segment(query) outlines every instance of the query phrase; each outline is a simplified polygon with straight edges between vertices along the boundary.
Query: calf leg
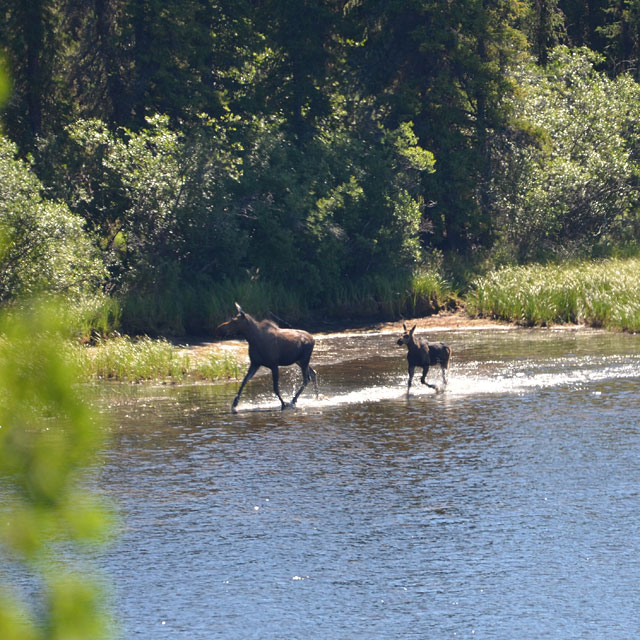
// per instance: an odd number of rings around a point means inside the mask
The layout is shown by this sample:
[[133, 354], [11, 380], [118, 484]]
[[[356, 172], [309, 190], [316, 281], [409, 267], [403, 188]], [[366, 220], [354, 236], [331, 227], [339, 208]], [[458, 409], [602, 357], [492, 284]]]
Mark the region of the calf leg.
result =
[[233, 402], [232, 407], [232, 412], [235, 412], [242, 392], [244, 388], [247, 383], [255, 374], [260, 367], [257, 365], [251, 364], [242, 382], [239, 390]]
[[407, 392], [407, 396], [409, 395], [413, 377], [414, 376], [415, 366], [410, 364], [408, 368], [409, 377], [408, 382]]
[[436, 386], [426, 381], [426, 377], [428, 373], [429, 369], [429, 365], [427, 365], [423, 367], [423, 372], [421, 378], [421, 383], [429, 387], [430, 388], [437, 390]]

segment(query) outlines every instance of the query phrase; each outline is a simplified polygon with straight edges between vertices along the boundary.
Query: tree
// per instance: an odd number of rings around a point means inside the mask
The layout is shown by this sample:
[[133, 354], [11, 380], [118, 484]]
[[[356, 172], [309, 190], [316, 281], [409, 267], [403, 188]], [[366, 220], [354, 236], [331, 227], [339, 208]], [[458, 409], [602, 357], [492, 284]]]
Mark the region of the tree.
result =
[[512, 0], [469, 0], [447, 3], [425, 0], [360, 5], [354, 9], [362, 26], [362, 47], [353, 50], [354, 62], [359, 67], [362, 81], [368, 92], [376, 96], [385, 113], [388, 126], [393, 127], [404, 121], [412, 121], [421, 146], [434, 152], [437, 171], [423, 178], [424, 197], [435, 205], [425, 212], [428, 217], [422, 226], [430, 232], [423, 238], [433, 246], [465, 252], [489, 240], [493, 232], [489, 203], [488, 181], [492, 170], [488, 144], [489, 132], [503, 128], [510, 119], [504, 98], [514, 90], [506, 71], [513, 60], [526, 46], [525, 38], [517, 27], [522, 15], [521, 6]]
[[[503, 229], [502, 248], [512, 247], [518, 260], [542, 259], [553, 255], [568, 256], [579, 252], [608, 251], [614, 246], [637, 238], [640, 170], [639, 86], [628, 75], [612, 79], [594, 69], [599, 57], [588, 49], [572, 50], [561, 47], [553, 51], [545, 70], [532, 65], [522, 69], [519, 95], [514, 101], [515, 113], [523, 124], [518, 135], [504, 139], [497, 163], [500, 169], [495, 173], [496, 211]], [[528, 138], [522, 134], [528, 129]]]
[[105, 275], [101, 259], [95, 246], [86, 231], [83, 219], [71, 213], [65, 204], [44, 199], [40, 196], [41, 184], [28, 165], [23, 161], [14, 159], [18, 148], [4, 136], [0, 136], [0, 304], [10, 302], [22, 297], [44, 292], [66, 295], [72, 298], [98, 291]]
[[270, 63], [257, 92], [263, 98], [269, 112], [283, 114], [293, 133], [303, 139], [311, 134], [317, 119], [327, 115], [330, 110], [330, 96], [337, 60], [342, 14], [341, 3], [328, 0], [302, 0], [298, 2], [282, 2], [278, 0], [266, 0], [255, 5], [256, 9], [251, 12], [252, 21], [258, 31], [264, 35], [264, 51], [268, 54]]
[[530, 38], [538, 64], [546, 65], [549, 53], [560, 41], [564, 24], [563, 16], [558, 7], [558, 0], [534, 0], [531, 13], [532, 17], [532, 24], [530, 28], [531, 35]]
[[57, 90], [60, 80], [59, 69], [55, 61], [60, 52], [59, 29], [59, 14], [55, 11], [55, 0], [31, 0], [27, 3], [20, 0], [8, 0], [6, 6], [0, 14], [0, 37], [12, 80], [12, 92], [9, 102], [5, 107], [4, 119], [9, 136], [18, 143], [23, 153], [32, 149], [36, 139], [47, 128], [49, 120], [60, 106], [57, 102], [65, 103]]
[[627, 72], [632, 73], [636, 80], [640, 80], [640, 2], [636, 0], [611, 0], [608, 8], [604, 10], [607, 21], [598, 28], [599, 33], [606, 39], [604, 50], [609, 60], [609, 68], [616, 74]]
[[599, 29], [606, 23], [606, 16], [605, 12], [611, 0], [558, 0], [558, 6], [565, 18], [565, 27], [567, 39], [566, 44], [571, 47], [585, 47], [598, 52], [603, 52], [605, 41]]

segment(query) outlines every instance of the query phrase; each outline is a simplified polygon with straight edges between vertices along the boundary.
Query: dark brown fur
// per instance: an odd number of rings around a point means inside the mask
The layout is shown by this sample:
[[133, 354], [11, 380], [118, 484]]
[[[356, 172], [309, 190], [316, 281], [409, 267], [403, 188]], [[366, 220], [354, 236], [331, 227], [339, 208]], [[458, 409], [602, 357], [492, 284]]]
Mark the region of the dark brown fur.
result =
[[431, 365], [440, 364], [444, 386], [446, 387], [447, 381], [446, 376], [452, 351], [450, 347], [444, 343], [440, 342], [429, 343], [427, 339], [423, 338], [416, 338], [414, 334], [416, 327], [415, 324], [411, 330], [407, 329], [406, 323], [403, 323], [404, 333], [401, 338], [397, 341], [398, 346], [407, 346], [408, 350], [407, 357], [409, 378], [408, 382], [407, 395], [409, 395], [410, 390], [414, 373], [416, 367], [422, 367], [421, 383], [436, 390], [439, 390], [437, 386], [426, 382], [426, 377]]
[[282, 398], [279, 389], [279, 366], [299, 365], [303, 375], [303, 384], [294, 396], [289, 406], [294, 406], [299, 396], [304, 390], [310, 380], [314, 382], [316, 396], [318, 395], [317, 378], [316, 373], [309, 363], [315, 342], [313, 336], [306, 331], [291, 329], [282, 329], [270, 320], [257, 321], [247, 313], [236, 303], [238, 314], [230, 320], [219, 325], [216, 330], [217, 334], [225, 337], [240, 335], [247, 339], [249, 346], [250, 367], [232, 404], [232, 410], [235, 411], [241, 394], [246, 384], [262, 365], [272, 371], [274, 392], [280, 400], [283, 409], [288, 406]]

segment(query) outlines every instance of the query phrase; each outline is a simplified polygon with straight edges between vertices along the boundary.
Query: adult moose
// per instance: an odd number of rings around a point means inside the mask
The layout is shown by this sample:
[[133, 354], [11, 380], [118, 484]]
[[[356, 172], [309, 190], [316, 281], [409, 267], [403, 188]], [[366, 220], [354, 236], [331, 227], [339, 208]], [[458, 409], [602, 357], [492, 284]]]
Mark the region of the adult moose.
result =
[[430, 343], [425, 338], [415, 338], [414, 333], [417, 325], [414, 325], [412, 329], [408, 331], [406, 322], [403, 322], [404, 333], [397, 342], [397, 346], [407, 346], [408, 350], [407, 357], [409, 378], [408, 382], [407, 395], [409, 395], [415, 368], [420, 366], [422, 370], [421, 382], [429, 387], [439, 391], [437, 386], [426, 382], [426, 377], [428, 373], [430, 365], [440, 364], [444, 387], [447, 383], [445, 374], [448, 367], [452, 351], [450, 347], [444, 343], [440, 342]]
[[[217, 334], [226, 337], [241, 335], [248, 340], [250, 365], [232, 405], [232, 412], [236, 411], [240, 396], [245, 386], [262, 365], [272, 371], [273, 389], [280, 401], [283, 409], [295, 406], [297, 399], [304, 390], [311, 378], [314, 382], [316, 398], [318, 394], [317, 378], [316, 373], [309, 364], [315, 341], [311, 334], [302, 330], [282, 329], [270, 320], [257, 321], [243, 310], [236, 301], [237, 316], [219, 325], [216, 330]], [[284, 401], [279, 390], [279, 366], [287, 366], [298, 363], [303, 374], [303, 383], [288, 406]]]

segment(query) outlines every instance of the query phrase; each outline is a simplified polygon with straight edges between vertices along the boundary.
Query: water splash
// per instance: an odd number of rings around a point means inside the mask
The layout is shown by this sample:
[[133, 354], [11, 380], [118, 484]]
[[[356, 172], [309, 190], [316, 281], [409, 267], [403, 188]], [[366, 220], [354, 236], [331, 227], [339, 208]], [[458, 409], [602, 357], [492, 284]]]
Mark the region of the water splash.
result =
[[[438, 392], [420, 384], [419, 374], [415, 376], [410, 396], [428, 399], [450, 398], [478, 395], [523, 395], [544, 389], [565, 387], [574, 388], [587, 386], [608, 380], [634, 378], [640, 377], [640, 359], [633, 357], [605, 363], [599, 360], [587, 358], [524, 362], [516, 364], [502, 362], [469, 362], [450, 370], [446, 389], [442, 384], [439, 372], [427, 379], [438, 386]], [[319, 409], [339, 406], [402, 400], [407, 397], [406, 391], [407, 375], [403, 374], [388, 377], [380, 383], [347, 391], [327, 390], [316, 399], [311, 393], [298, 399], [297, 409]], [[269, 396], [263, 396], [256, 401], [239, 406], [240, 411], [280, 411], [277, 400]]]

